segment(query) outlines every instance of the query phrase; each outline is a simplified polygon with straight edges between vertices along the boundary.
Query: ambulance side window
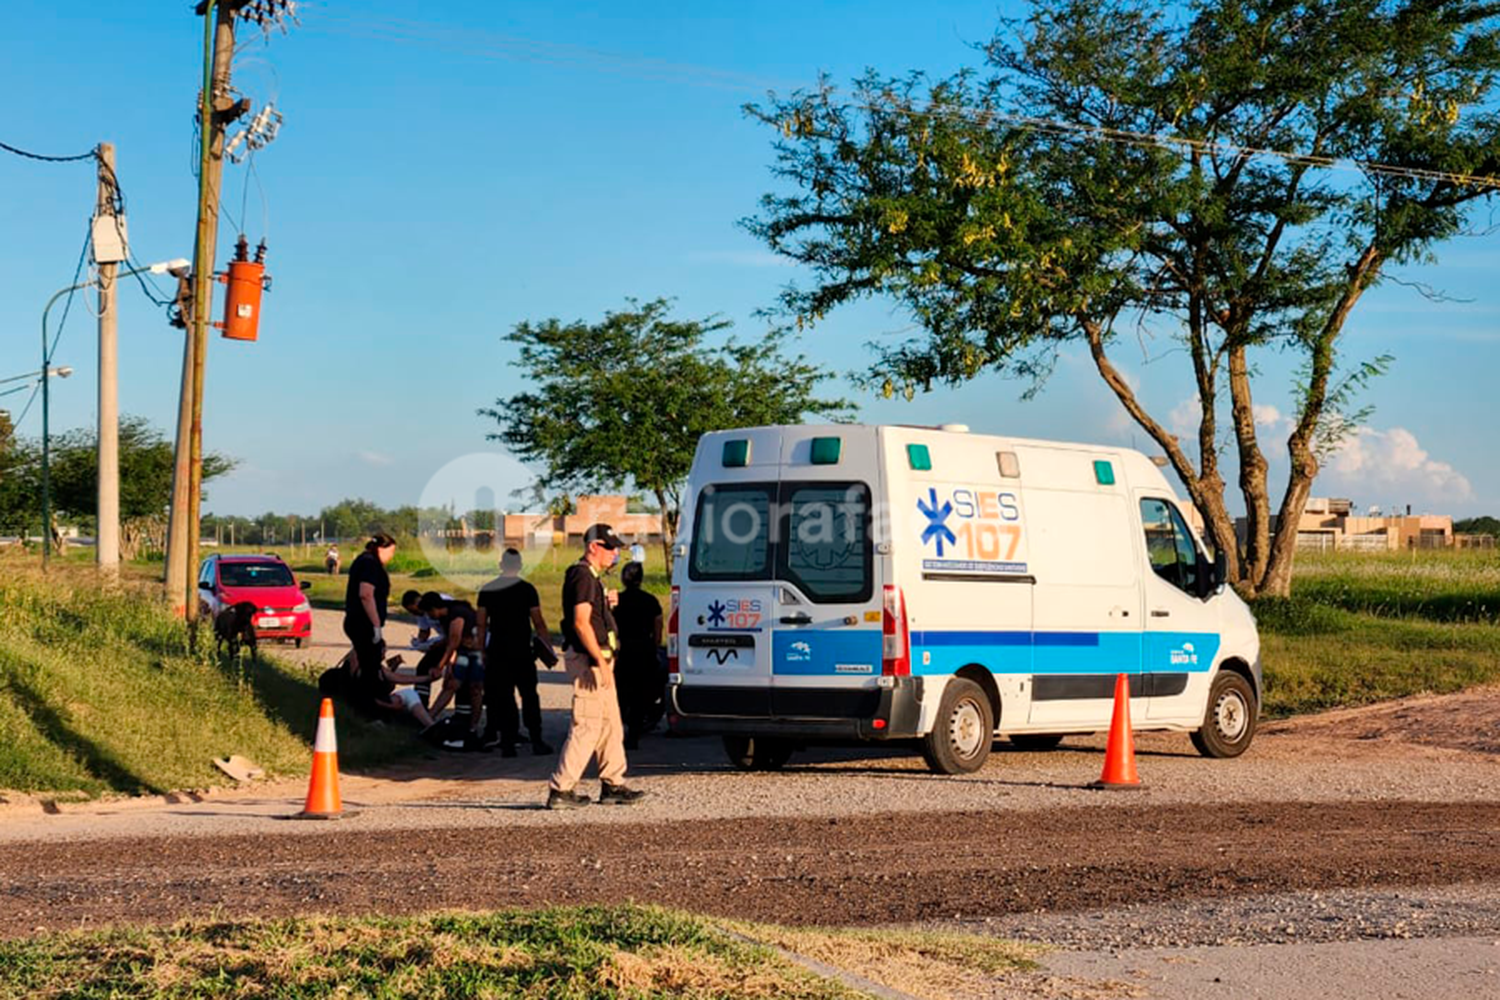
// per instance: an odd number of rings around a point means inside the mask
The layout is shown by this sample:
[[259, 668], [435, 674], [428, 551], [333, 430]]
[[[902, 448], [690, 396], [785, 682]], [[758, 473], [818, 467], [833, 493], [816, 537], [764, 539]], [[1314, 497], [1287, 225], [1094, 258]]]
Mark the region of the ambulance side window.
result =
[[714, 581], [765, 580], [771, 577], [771, 552], [770, 539], [773, 499], [777, 488], [775, 484], [734, 484], [705, 487], [700, 493], [694, 522], [689, 574], [691, 580]]
[[1190, 594], [1195, 593], [1199, 568], [1199, 556], [1190, 531], [1176, 507], [1165, 500], [1148, 498], [1140, 501], [1141, 515], [1149, 561], [1154, 572], [1165, 581]]
[[870, 493], [864, 483], [804, 483], [783, 485], [784, 528], [778, 561], [778, 577], [793, 583], [811, 600], [818, 603], [861, 602], [869, 599], [873, 592], [872, 551], [869, 535]]

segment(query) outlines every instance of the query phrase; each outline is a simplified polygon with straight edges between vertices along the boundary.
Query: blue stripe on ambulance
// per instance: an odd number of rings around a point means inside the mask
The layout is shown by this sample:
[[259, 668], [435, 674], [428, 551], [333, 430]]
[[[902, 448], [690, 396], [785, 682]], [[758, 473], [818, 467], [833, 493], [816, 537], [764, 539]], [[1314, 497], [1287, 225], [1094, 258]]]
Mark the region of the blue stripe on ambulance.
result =
[[1216, 633], [1176, 632], [1035, 632], [1016, 630], [994, 631], [914, 631], [911, 636], [913, 675], [948, 675], [969, 664], [983, 665], [993, 673], [1024, 674], [1089, 674], [1123, 672], [1206, 672], [1212, 668], [1221, 641]]

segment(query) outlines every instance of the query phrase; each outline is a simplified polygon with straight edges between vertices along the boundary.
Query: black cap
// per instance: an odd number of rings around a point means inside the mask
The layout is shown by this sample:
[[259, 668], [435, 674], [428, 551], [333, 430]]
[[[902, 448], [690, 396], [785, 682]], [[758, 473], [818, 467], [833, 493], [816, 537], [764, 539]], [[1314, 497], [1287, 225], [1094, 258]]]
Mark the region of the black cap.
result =
[[597, 541], [611, 549], [620, 549], [625, 547], [625, 543], [614, 533], [610, 524], [597, 523], [588, 528], [585, 532], [583, 538], [585, 546], [593, 542]]

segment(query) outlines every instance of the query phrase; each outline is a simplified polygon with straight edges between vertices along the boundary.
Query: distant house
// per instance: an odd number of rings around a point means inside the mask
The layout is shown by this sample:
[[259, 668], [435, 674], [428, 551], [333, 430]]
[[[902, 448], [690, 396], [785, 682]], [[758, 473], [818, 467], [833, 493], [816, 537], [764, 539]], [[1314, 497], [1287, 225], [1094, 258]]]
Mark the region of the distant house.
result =
[[[1382, 515], [1376, 507], [1365, 515], [1357, 515], [1352, 500], [1337, 498], [1309, 498], [1298, 525], [1297, 543], [1299, 549], [1322, 551], [1346, 550], [1375, 552], [1451, 548], [1456, 544], [1451, 515], [1411, 514], [1409, 506], [1404, 514]], [[1246, 538], [1247, 520], [1239, 517], [1236, 521], [1236, 533], [1242, 545]], [[1277, 530], [1274, 516], [1271, 531]]]
[[584, 496], [575, 497], [576, 513], [563, 516], [532, 512], [504, 515], [504, 541], [507, 546], [526, 548], [554, 545], [579, 546], [586, 529], [596, 523], [607, 523], [625, 542], [659, 543], [661, 539], [661, 516], [653, 513], [627, 513], [627, 497], [620, 495]]

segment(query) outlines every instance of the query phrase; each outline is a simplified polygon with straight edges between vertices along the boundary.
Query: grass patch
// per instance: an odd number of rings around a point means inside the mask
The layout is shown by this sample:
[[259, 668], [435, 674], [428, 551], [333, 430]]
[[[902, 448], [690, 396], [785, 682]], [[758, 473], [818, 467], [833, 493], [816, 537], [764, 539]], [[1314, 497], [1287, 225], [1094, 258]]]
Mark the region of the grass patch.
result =
[[913, 995], [940, 1000], [958, 996], [991, 996], [996, 978], [1038, 970], [1037, 958], [1048, 949], [1041, 946], [955, 932], [892, 929], [797, 928], [745, 923], [729, 923], [729, 927], [757, 941], [811, 958], [832, 966], [855, 971], [860, 976]]
[[[44, 576], [26, 555], [0, 553], [0, 788], [23, 792], [76, 794], [162, 792], [224, 783], [211, 760], [237, 753], [248, 757], [272, 774], [306, 773], [318, 699], [314, 676], [262, 654], [261, 662], [220, 660], [205, 633], [196, 651], [189, 647], [187, 631], [142, 584], [128, 580], [107, 589], [91, 569], [60, 561]], [[340, 717], [341, 762], [353, 767], [384, 762], [403, 752], [408, 741], [393, 740], [391, 730]]]
[[172, 928], [41, 935], [27, 940], [0, 942], [0, 995], [48, 998], [203, 998], [440, 997], [611, 998], [686, 997], [731, 1000], [852, 1000], [860, 994], [809, 973], [764, 948], [745, 944], [698, 918], [652, 907], [618, 906], [443, 915], [396, 919], [298, 919], [236, 923], [185, 923]]
[[1265, 711], [1273, 717], [1370, 703], [1426, 693], [1440, 694], [1500, 681], [1500, 555], [1482, 549], [1388, 554], [1300, 553], [1291, 598], [1258, 600], [1253, 608], [1261, 634], [1266, 686]]

